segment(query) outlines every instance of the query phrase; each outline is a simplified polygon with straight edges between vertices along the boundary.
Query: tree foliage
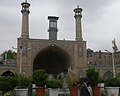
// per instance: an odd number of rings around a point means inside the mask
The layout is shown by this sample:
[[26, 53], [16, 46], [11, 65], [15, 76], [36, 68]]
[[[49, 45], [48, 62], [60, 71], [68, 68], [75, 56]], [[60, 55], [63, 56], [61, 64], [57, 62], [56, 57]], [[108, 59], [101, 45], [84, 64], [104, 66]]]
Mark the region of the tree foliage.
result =
[[1, 76], [0, 79], [0, 91], [4, 92], [4, 93], [9, 91], [15, 88], [17, 84], [17, 80], [16, 77], [11, 77]]
[[86, 73], [89, 80], [92, 86], [93, 85], [99, 84], [98, 83], [100, 79], [99, 76], [99, 72], [96, 71], [95, 68], [90, 68], [86, 70]]
[[48, 79], [46, 82], [46, 86], [49, 88], [61, 88], [63, 85], [63, 80], [61, 79], [54, 78], [52, 79]]
[[21, 75], [19, 76], [17, 76], [17, 88], [19, 89], [28, 88], [28, 87], [31, 83], [31, 78], [30, 77], [26, 77]]
[[110, 78], [106, 78], [105, 81], [105, 86], [110, 87], [120, 87], [120, 77], [112, 77]]
[[16, 55], [16, 52], [11, 50], [7, 50], [9, 51], [5, 51], [0, 55], [3, 56], [4, 61], [6, 59], [15, 59]]
[[37, 85], [35, 86], [42, 87], [45, 85], [45, 84], [48, 77], [48, 76], [45, 70], [43, 69], [37, 69], [39, 70], [35, 70], [33, 74], [33, 82]]

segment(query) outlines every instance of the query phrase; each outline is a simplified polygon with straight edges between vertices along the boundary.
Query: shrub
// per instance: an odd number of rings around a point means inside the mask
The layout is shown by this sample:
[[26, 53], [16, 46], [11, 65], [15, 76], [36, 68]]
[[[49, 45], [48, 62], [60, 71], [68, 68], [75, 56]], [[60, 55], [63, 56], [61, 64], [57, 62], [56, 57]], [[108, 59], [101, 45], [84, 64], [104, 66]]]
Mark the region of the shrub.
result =
[[91, 84], [91, 86], [97, 85], [98, 84], [100, 79], [99, 76], [99, 72], [96, 71], [95, 68], [90, 68], [86, 70], [87, 77]]
[[45, 70], [43, 69], [38, 69], [40, 70], [35, 70], [33, 74], [33, 81], [36, 85], [36, 86], [40, 87], [44, 87], [45, 83], [46, 85], [46, 81], [48, 77], [48, 76]]
[[49, 81], [49, 78], [46, 82], [46, 86], [49, 88], [61, 88], [63, 85], [63, 81], [60, 79], [50, 79]]
[[9, 77], [1, 76], [0, 79], [0, 91], [2, 91], [4, 93], [14, 89], [17, 85], [17, 81], [16, 77]]
[[105, 81], [105, 86], [110, 87], [119, 87], [120, 85], [120, 79], [119, 79], [115, 77], [110, 77], [112, 78], [107, 78]]
[[31, 79], [27, 77], [23, 76], [19, 75], [21, 76], [18, 76], [17, 83], [17, 88], [20, 89], [26, 88], [30, 85], [31, 81]]
[[71, 70], [70, 68], [69, 73], [67, 79], [67, 81], [70, 87], [71, 86], [77, 86], [78, 84], [78, 80], [75, 70]]

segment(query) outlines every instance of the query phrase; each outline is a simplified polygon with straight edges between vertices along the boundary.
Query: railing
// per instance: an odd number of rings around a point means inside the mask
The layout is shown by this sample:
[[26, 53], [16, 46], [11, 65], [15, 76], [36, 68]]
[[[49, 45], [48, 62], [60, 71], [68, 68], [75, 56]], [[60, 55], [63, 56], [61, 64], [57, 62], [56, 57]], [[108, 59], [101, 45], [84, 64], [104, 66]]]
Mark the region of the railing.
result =
[[16, 64], [0, 64], [0, 67], [16, 67]]
[[9, 60], [5, 60], [1, 61], [0, 66], [5, 67], [16, 67], [16, 63], [17, 64], [15, 60], [13, 59], [7, 59]]

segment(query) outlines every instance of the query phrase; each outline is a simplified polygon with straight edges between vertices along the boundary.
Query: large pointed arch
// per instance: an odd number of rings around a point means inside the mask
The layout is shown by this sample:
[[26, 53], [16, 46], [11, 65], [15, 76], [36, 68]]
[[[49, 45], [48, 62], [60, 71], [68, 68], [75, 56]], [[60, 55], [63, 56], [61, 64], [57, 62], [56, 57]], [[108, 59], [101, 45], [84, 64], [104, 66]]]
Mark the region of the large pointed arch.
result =
[[48, 46], [38, 53], [34, 60], [33, 65], [33, 71], [37, 69], [44, 69], [46, 70], [48, 74], [58, 74], [62, 72], [67, 72], [68, 70], [68, 68], [70, 64], [70, 58], [67, 52], [61, 48], [55, 45], [50, 45]]

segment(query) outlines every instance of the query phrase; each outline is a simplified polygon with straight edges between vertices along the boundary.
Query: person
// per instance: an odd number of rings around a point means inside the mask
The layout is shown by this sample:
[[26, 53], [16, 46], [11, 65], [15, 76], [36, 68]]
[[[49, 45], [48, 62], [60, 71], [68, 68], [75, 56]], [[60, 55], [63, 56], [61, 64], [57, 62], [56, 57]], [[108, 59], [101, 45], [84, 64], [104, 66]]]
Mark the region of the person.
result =
[[89, 78], [83, 78], [83, 81], [80, 87], [80, 96], [91, 96], [89, 91], [87, 87], [88, 79]]
[[88, 91], [90, 92], [90, 96], [94, 96], [92, 94], [92, 89], [89, 81], [87, 84]]

